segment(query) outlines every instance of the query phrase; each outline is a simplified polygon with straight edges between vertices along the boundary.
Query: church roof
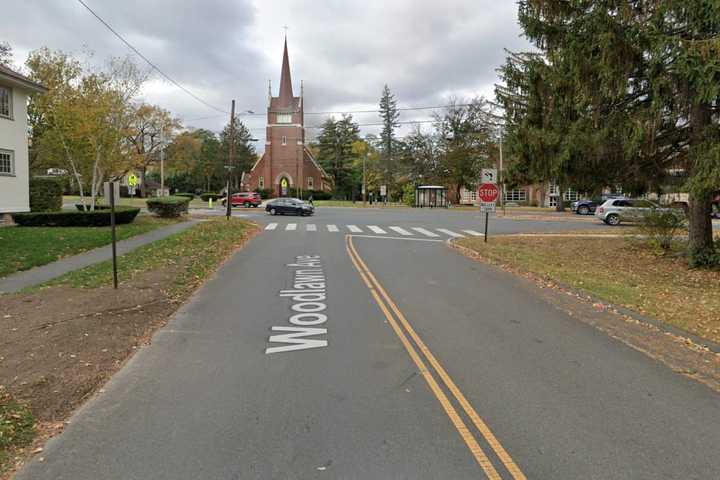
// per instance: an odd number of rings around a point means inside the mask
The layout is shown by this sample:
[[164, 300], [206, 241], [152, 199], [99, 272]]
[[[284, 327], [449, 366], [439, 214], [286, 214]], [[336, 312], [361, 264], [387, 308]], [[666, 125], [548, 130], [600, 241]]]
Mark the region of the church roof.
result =
[[287, 44], [287, 37], [285, 38], [280, 85], [279, 96], [271, 98], [271, 111], [298, 111], [300, 104], [300, 98], [294, 96], [293, 92], [291, 76], [289, 64], [289, 58]]

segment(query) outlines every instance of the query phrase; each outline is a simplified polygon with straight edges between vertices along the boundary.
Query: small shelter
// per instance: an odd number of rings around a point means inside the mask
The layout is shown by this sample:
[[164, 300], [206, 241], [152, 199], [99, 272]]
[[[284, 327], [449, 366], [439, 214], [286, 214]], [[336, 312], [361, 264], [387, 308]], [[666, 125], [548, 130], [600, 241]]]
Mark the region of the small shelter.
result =
[[448, 197], [448, 188], [443, 186], [421, 185], [416, 187], [415, 192], [415, 207], [423, 208], [424, 207], [435, 208], [439, 207], [446, 208], [449, 206]]

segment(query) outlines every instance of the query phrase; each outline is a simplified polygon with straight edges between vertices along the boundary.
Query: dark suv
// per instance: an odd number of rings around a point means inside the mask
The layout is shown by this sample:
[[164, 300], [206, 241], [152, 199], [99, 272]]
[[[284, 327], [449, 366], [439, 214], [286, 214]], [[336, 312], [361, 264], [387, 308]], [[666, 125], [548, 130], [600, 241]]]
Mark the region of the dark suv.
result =
[[[231, 203], [232, 207], [237, 207], [242, 206], [246, 208], [253, 207], [258, 207], [262, 202], [261, 198], [259, 194], [255, 192], [241, 192], [232, 194], [231, 199]], [[222, 205], [226, 207], [227, 199], [222, 199]]]

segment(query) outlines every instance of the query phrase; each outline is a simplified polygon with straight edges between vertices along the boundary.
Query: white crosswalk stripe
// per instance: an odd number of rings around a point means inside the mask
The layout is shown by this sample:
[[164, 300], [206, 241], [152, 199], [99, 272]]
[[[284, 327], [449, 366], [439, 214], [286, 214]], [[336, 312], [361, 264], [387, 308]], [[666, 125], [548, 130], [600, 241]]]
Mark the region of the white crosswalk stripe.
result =
[[423, 228], [419, 227], [412, 227], [413, 230], [426, 236], [431, 237], [439, 237], [439, 235], [435, 234], [435, 233]]
[[315, 224], [307, 224], [306, 227], [306, 231], [313, 232], [317, 231], [317, 228]]
[[328, 226], [327, 224], [327, 230], [330, 232], [338, 232], [339, 230], [337, 226], [333, 224], [329, 224]]
[[394, 231], [400, 234], [401, 235], [408, 236], [413, 235], [412, 233], [403, 228], [396, 226], [390, 226], [389, 228]]
[[484, 234], [473, 230], [463, 230], [463, 232], [469, 234], [473, 236], [484, 236]]
[[348, 230], [349, 230], [353, 233], [362, 233], [362, 230], [355, 225], [347, 225]]
[[292, 231], [296, 230], [297, 226], [297, 224], [293, 223], [288, 223], [285, 230], [288, 231]]
[[373, 225], [369, 225], [368, 227], [373, 233], [380, 234], [386, 234], [387, 232], [381, 228], [377, 226]]
[[272, 231], [270, 230], [275, 230], [278, 225], [277, 223], [269, 223], [265, 228], [265, 230]]
[[465, 236], [464, 235], [445, 229], [438, 228], [437, 231], [441, 232], [454, 238], [462, 238]]

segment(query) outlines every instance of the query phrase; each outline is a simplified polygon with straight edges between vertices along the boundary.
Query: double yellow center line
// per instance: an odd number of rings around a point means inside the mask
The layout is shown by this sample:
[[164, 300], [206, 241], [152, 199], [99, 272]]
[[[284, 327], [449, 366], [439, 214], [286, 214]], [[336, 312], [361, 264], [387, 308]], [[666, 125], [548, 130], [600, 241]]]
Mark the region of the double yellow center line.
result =
[[501, 476], [480, 446], [476, 438], [461, 417], [444, 391], [435, 379], [432, 372], [426, 365], [426, 360], [482, 436], [515, 480], [526, 480], [525, 476], [506, 451], [451, 378], [412, 327], [406, 318], [364, 262], [353, 245], [352, 235], [347, 235], [346, 246], [350, 258], [379, 307], [441, 405], [478, 463], [489, 479], [500, 480]]

